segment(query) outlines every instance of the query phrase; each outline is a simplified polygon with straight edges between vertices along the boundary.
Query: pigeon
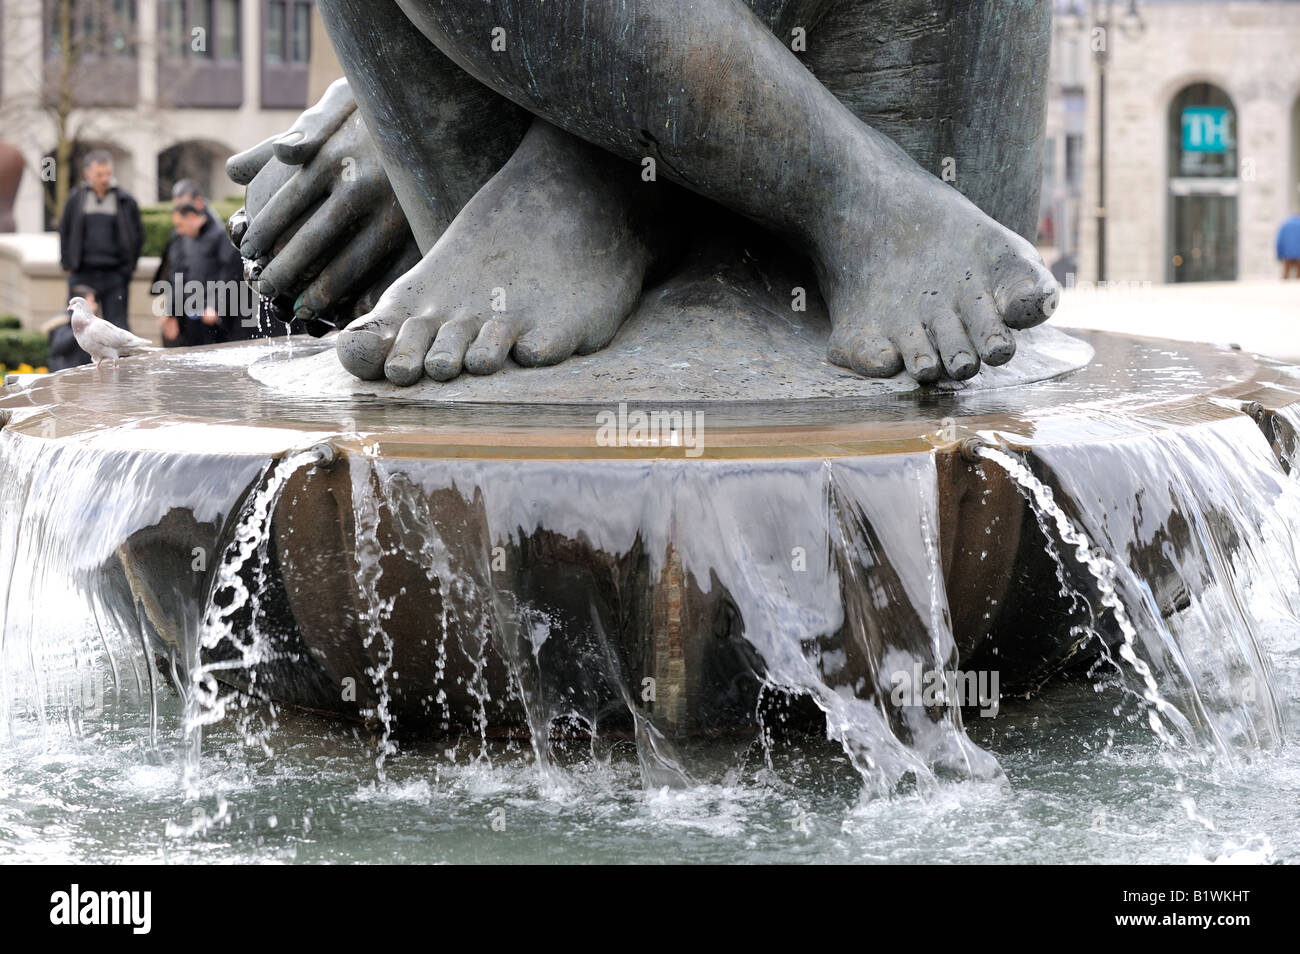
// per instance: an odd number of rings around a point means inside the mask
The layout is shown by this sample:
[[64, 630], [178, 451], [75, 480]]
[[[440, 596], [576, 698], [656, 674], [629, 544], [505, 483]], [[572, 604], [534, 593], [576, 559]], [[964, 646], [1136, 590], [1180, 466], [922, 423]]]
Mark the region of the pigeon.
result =
[[97, 370], [103, 360], [109, 360], [116, 369], [118, 357], [155, 349], [151, 342], [94, 315], [85, 299], [74, 296], [67, 305], [72, 314], [71, 324], [76, 342], [94, 359]]

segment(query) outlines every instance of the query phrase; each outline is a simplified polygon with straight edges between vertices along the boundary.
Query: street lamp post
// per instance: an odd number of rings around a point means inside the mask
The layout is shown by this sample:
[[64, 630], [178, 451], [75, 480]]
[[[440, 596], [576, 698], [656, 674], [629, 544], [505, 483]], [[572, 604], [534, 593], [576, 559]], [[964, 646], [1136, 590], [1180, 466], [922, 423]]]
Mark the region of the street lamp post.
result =
[[1106, 130], [1106, 110], [1107, 68], [1109, 57], [1110, 28], [1113, 0], [1093, 0], [1096, 28], [1100, 30], [1100, 42], [1093, 42], [1094, 54], [1098, 75], [1098, 147], [1099, 151], [1098, 170], [1098, 199], [1096, 213], [1097, 245], [1097, 279], [1099, 283], [1106, 281], [1106, 159], [1107, 153]]

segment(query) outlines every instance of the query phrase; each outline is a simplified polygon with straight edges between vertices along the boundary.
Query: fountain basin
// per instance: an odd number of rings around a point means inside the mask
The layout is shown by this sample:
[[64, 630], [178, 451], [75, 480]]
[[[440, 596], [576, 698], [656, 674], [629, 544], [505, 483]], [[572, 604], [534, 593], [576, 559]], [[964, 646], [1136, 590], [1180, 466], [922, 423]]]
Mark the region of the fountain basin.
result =
[[[651, 752], [678, 736], [752, 731], [777, 696], [806, 694], [828, 718], [878, 719], [890, 746], [865, 746], [868, 767], [920, 746], [938, 725], [950, 735], [923, 760], [969, 762], [958, 708], [900, 703], [889, 692], [896, 673], [915, 668], [996, 671], [1004, 696], [1090, 664], [1116, 636], [1084, 572], [1053, 555], [1051, 537], [1008, 475], [971, 453], [972, 438], [1017, 451], [1083, 523], [1097, 507], [1064, 478], [1089, 471], [1121, 498], [1139, 497], [1133, 457], [1168, 439], [1221, 450], [1240, 445], [1289, 469], [1300, 380], [1295, 369], [1234, 351], [1118, 335], [1037, 329], [1020, 340], [1037, 354], [958, 389], [922, 389], [906, 381], [868, 382], [827, 365], [790, 375], [792, 398], [772, 398], [775, 364], [745, 377], [759, 362], [749, 353], [714, 371], [733, 383], [726, 399], [703, 400], [706, 383], [694, 365], [675, 380], [662, 355], [649, 354], [619, 398], [609, 398], [609, 365], [595, 355], [579, 364], [403, 392], [345, 376], [326, 339], [162, 352], [123, 361], [117, 370], [77, 369], [4, 390], [0, 461], [10, 506], [51, 506], [44, 546], [60, 551], [91, 606], [111, 625], [140, 636], [183, 692], [201, 671], [217, 682], [295, 706], [368, 722], [385, 735], [459, 732], [548, 734], [559, 724], [636, 737]], [[1196, 601], [1203, 576], [1188, 570], [1199, 518], [1172, 504], [1127, 554], [1142, 565], [1153, 613], [1167, 619]], [[663, 429], [637, 433], [638, 411]], [[555, 400], [567, 374], [569, 400]]]

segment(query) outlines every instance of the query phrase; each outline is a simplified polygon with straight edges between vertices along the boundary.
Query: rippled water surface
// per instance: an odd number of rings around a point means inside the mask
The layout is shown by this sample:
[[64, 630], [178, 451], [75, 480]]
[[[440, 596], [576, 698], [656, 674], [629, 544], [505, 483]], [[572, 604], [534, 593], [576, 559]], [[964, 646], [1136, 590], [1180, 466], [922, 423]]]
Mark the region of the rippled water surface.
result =
[[[616, 746], [607, 762], [593, 761], [584, 743], [569, 767], [554, 777], [539, 773], [529, 752], [494, 746], [480, 759], [476, 740], [452, 757], [433, 745], [406, 753], [388, 764], [387, 780], [376, 780], [374, 745], [348, 731], [330, 731], [313, 719], [284, 719], [273, 735], [273, 755], [247, 748], [234, 731], [217, 731], [206, 740], [203, 777], [187, 797], [176, 750], [149, 751], [146, 725], [87, 725], [84, 738], [32, 738], [0, 749], [0, 860], [47, 862], [213, 861], [300, 862], [765, 862], [1292, 862], [1300, 861], [1300, 760], [1292, 746], [1232, 766], [1173, 772], [1145, 727], [1113, 717], [1107, 695], [1084, 687], [1061, 687], [1032, 704], [1008, 705], [994, 723], [972, 732], [1004, 765], [1005, 782], [953, 782], [931, 792], [862, 801], [860, 781], [836, 746], [814, 740], [777, 748], [770, 769], [760, 753], [720, 746], [695, 753], [698, 763], [714, 763], [715, 778], [690, 788], [644, 791], [631, 746]], [[164, 733], [179, 730], [180, 707], [172, 700], [161, 713]]]
[[[1047, 616], [977, 645], [979, 665], [997, 668], [1003, 647], [1024, 671], [1032, 625], [1077, 650], [1077, 665], [1045, 666], [1037, 693], [1006, 696], [995, 715], [888, 706], [868, 690], [897, 664], [951, 665], [960, 644], [944, 586], [942, 462], [923, 445], [871, 459], [840, 452], [795, 456], [763, 469], [729, 458], [698, 463], [600, 459], [573, 477], [563, 461], [408, 459], [397, 452], [405, 428], [433, 435], [427, 410], [369, 408], [363, 427], [387, 428], [388, 444], [360, 442], [337, 486], [350, 534], [326, 562], [351, 561], [348, 626], [367, 654], [356, 674], [375, 695], [366, 726], [249, 698], [230, 689], [251, 672], [254, 688], [332, 702], [335, 677], [289, 654], [303, 681], [273, 682], [284, 659], [271, 591], [293, 585], [293, 508], [319, 505], [299, 476], [327, 459], [304, 447], [359, 430], [337, 407], [269, 400], [250, 413], [275, 427], [244, 428], [236, 412], [241, 381], [207, 422], [180, 421], [162, 390], [133, 414], [121, 389], [102, 391], [121, 420], [97, 421], [94, 382], [71, 376], [5, 402], [21, 414], [0, 441], [0, 862], [1089, 862], [1300, 862], [1300, 483], [1292, 465], [1299, 414], [1283, 409], [1266, 429], [1238, 397], [1195, 398], [1251, 366], [1232, 354], [1198, 366], [1132, 339], [1098, 349], [1098, 388], [1049, 380], [1024, 392], [886, 402], [882, 422], [951, 414], [1005, 450], [986, 454], [970, 485], [978, 507], [999, 480], [1025, 512]], [[620, 668], [613, 624], [635, 614], [593, 582], [566, 622], [520, 600], [466, 555], [471, 523], [483, 543], [517, 559], [565, 553], [575, 564], [631, 566], [613, 590], [678, 586], [681, 600], [725, 596], [735, 618], [707, 636], [743, 643], [760, 702], [722, 735], [668, 743], [660, 710], [639, 701], [640, 673]], [[390, 731], [421, 699], [404, 691], [414, 678], [440, 679], [483, 709], [438, 741], [411, 741]], [[183, 355], [147, 385], [202, 379], [212, 396], [241, 366], [231, 350], [199, 363]], [[444, 608], [414, 652], [400, 600], [436, 596]], [[792, 426], [855, 426], [853, 408], [792, 411]], [[1300, 397], [1282, 372], [1252, 390], [1282, 406]], [[590, 700], [557, 695], [547, 679], [590, 676]], [[786, 572], [791, 537], [807, 544], [806, 571]], [[559, 563], [539, 560], [532, 591], [543, 594]], [[1106, 404], [1128, 386], [1147, 388], [1145, 403]], [[833, 639], [852, 640], [865, 655], [854, 670]], [[623, 719], [594, 738], [581, 730], [613, 711]], [[1130, 359], [1163, 369], [1145, 379], [1117, 368]], [[436, 423], [454, 431], [471, 411], [453, 407]], [[448, 652], [479, 666], [448, 677]], [[399, 549], [423, 572], [400, 577]], [[525, 727], [550, 733], [549, 746], [529, 742]], [[271, 513], [289, 513], [275, 541]], [[332, 595], [309, 578], [312, 600]]]

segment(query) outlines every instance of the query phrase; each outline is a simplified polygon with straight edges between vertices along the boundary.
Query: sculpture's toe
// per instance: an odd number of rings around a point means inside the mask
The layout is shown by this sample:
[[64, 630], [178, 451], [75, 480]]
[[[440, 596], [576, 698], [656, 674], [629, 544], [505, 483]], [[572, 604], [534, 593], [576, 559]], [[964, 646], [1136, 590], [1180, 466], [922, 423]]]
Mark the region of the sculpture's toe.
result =
[[465, 370], [477, 375], [491, 374], [501, 370], [518, 336], [515, 324], [508, 319], [494, 318], [484, 323], [483, 327], [465, 355], [464, 364]]
[[433, 315], [421, 315], [409, 319], [401, 326], [385, 364], [385, 375], [394, 385], [411, 386], [424, 375], [425, 358], [438, 330], [438, 321]]
[[982, 361], [992, 366], [1004, 365], [1015, 353], [1016, 347], [1013, 335], [1003, 323], [993, 303], [992, 297], [987, 294], [973, 295], [961, 303], [959, 310], [961, 319], [969, 339], [976, 349]]
[[428, 350], [424, 363], [425, 373], [435, 381], [447, 381], [456, 377], [462, 372], [466, 353], [479, 331], [480, 323], [476, 318], [465, 316], [450, 320], [441, 326], [433, 343]]
[[994, 301], [1004, 323], [1009, 327], [1017, 329], [1032, 327], [1043, 322], [1053, 314], [1059, 302], [1060, 286], [1045, 267], [1039, 263], [1018, 256], [1013, 262], [998, 269], [1001, 279], [994, 290]]
[[944, 368], [950, 378], [954, 380], [966, 380], [978, 372], [980, 363], [975, 347], [971, 342], [961, 321], [953, 310], [938, 308], [923, 322], [930, 331]]
[[886, 338], [878, 335], [864, 333], [847, 337], [841, 342], [833, 336], [827, 355], [832, 362], [851, 369], [864, 376], [878, 378], [891, 377], [903, 369], [903, 360], [897, 348]]
[[533, 328], [522, 335], [514, 346], [513, 353], [515, 359], [521, 366], [530, 367], [552, 365], [564, 360], [574, 354], [578, 346], [581, 322], [557, 322], [555, 326], [546, 326]]
[[336, 347], [341, 364], [352, 374], [365, 380], [377, 380], [384, 376], [386, 359], [395, 341], [400, 324], [392, 316], [375, 311], [356, 322], [340, 333]]
[[909, 374], [920, 383], [929, 384], [937, 381], [942, 372], [939, 356], [921, 324], [917, 322], [895, 335], [894, 341], [902, 355], [904, 364]]

